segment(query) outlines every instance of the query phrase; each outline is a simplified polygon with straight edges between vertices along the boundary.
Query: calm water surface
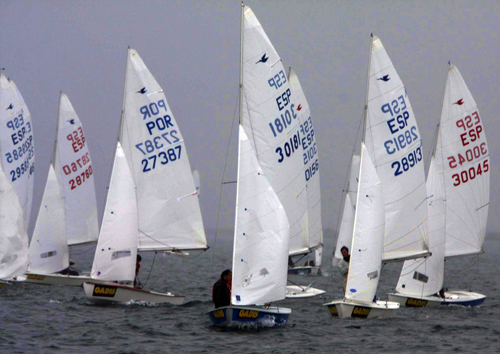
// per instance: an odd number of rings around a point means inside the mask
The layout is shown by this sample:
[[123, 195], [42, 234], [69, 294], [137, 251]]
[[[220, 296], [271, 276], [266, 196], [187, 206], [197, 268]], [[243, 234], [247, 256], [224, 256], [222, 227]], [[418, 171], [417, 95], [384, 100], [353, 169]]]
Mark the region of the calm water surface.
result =
[[[498, 293], [500, 282], [497, 271], [500, 252], [500, 235], [488, 235], [485, 245], [486, 253], [479, 258], [455, 259], [446, 262], [445, 286], [451, 289], [472, 289], [488, 296], [484, 304], [477, 308], [446, 307], [435, 309], [401, 308], [395, 318], [376, 320], [343, 320], [331, 318], [322, 304], [341, 295], [341, 280], [337, 270], [331, 266], [332, 237], [326, 232], [323, 277], [291, 276], [293, 282], [327, 290], [326, 296], [307, 299], [282, 301], [278, 305], [292, 308], [289, 325], [284, 328], [253, 331], [228, 331], [211, 327], [205, 312], [212, 308], [211, 289], [222, 270], [231, 266], [232, 246], [231, 232], [219, 236], [216, 244], [208, 251], [196, 257], [184, 258], [172, 255], [167, 256], [142, 253], [141, 279], [144, 284], [149, 276], [146, 288], [168, 291], [189, 296], [184, 306], [131, 304], [97, 307], [87, 301], [81, 288], [19, 284], [4, 287], [1, 291], [0, 353], [261, 353], [334, 353], [500, 353], [500, 304]], [[379, 298], [386, 299], [386, 294], [395, 287], [402, 264], [388, 264], [383, 270], [378, 292]], [[86, 246], [72, 250], [72, 257], [81, 269], [90, 270], [94, 250]], [[154, 257], [154, 267], [150, 272]]]

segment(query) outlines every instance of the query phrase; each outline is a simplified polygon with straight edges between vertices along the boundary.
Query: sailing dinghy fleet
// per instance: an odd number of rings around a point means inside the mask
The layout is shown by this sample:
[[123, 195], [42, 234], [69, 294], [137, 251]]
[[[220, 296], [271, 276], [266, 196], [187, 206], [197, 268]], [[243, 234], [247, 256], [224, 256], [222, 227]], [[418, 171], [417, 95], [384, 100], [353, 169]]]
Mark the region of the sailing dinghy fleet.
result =
[[[136, 279], [137, 252], [165, 252], [181, 255], [208, 250], [198, 197], [200, 192], [200, 172], [191, 168], [182, 134], [162, 89], [135, 49], [129, 48], [120, 128], [102, 223], [99, 230], [92, 162], [82, 124], [67, 95], [61, 92], [54, 147], [42, 201], [29, 247], [28, 230], [33, 194], [35, 150], [31, 115], [15, 83], [0, 71], [0, 287], [17, 282], [51, 285], [81, 286], [88, 300], [96, 304], [139, 302], [180, 305], [186, 301], [186, 296], [141, 288]], [[343, 208], [334, 257], [341, 260], [340, 247], [347, 246], [351, 251], [346, 287], [342, 287], [343, 297], [324, 304], [333, 318], [370, 318], [394, 316], [400, 306], [415, 307], [450, 305], [475, 306], [483, 303], [486, 296], [472, 291], [444, 289], [444, 263], [447, 258], [483, 254], [489, 201], [490, 177], [489, 151], [482, 119], [475, 101], [456, 66], [450, 66], [427, 179], [425, 174], [421, 136], [406, 89], [379, 38], [371, 35], [366, 98], [363, 117], [363, 132], [358, 154], [353, 154], [344, 191]], [[286, 298], [305, 298], [325, 294], [323, 290], [290, 282], [288, 274], [320, 275], [323, 242], [318, 147], [310, 108], [296, 73], [291, 69], [287, 76], [281, 59], [252, 10], [242, 3], [237, 182], [230, 304], [207, 312], [212, 325], [231, 327], [278, 327], [286, 325], [293, 310], [273, 304]], [[97, 243], [92, 268], [89, 274], [71, 274], [70, 246]], [[388, 301], [378, 299], [376, 294], [383, 266], [387, 262], [404, 262], [395, 292], [388, 294]]]

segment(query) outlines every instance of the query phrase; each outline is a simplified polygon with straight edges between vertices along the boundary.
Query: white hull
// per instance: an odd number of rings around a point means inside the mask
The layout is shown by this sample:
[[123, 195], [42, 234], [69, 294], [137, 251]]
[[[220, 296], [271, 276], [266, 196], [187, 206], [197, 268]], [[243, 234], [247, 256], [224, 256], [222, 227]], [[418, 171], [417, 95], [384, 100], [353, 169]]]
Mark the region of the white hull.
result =
[[392, 293], [388, 294], [389, 300], [390, 301], [398, 302], [401, 306], [410, 307], [435, 307], [451, 305], [466, 306], [477, 306], [483, 303], [486, 297], [486, 296], [478, 293], [456, 290], [458, 291], [445, 291], [445, 299], [436, 296], [412, 297], [397, 293]]
[[332, 317], [339, 317], [343, 319], [348, 318], [382, 318], [393, 317], [400, 306], [398, 302], [380, 301], [372, 303], [358, 303], [348, 302], [342, 299], [338, 300], [335, 300], [329, 303], [323, 305], [328, 307], [328, 309]]
[[[81, 287], [84, 282], [92, 280], [89, 275], [82, 275], [76, 276], [72, 275], [52, 274], [42, 274], [28, 273], [24, 275], [17, 277], [17, 281], [25, 281], [26, 283], [44, 285], [55, 285], [74, 286]], [[95, 282], [101, 282], [100, 280]]]
[[319, 266], [303, 266], [301, 267], [292, 267], [288, 269], [288, 274], [307, 275], [311, 275], [315, 276], [317, 275], [321, 275], [321, 270]]
[[127, 303], [131, 301], [138, 302], [145, 302], [153, 304], [169, 303], [175, 305], [182, 305], [185, 300], [185, 296], [174, 295], [170, 293], [162, 293], [153, 291], [149, 291], [115, 283], [108, 282], [99, 284], [94, 282], [84, 282], [83, 286], [85, 294], [90, 301], [96, 304], [104, 305], [114, 303]]
[[267, 307], [255, 305], [249, 305], [247, 306], [227, 306], [218, 308], [208, 312], [207, 313], [213, 325], [220, 327], [246, 328], [250, 329], [264, 327], [279, 327], [287, 324], [291, 309], [279, 307]]
[[320, 289], [312, 288], [311, 285], [307, 286], [290, 285], [286, 287], [286, 298], [307, 298], [312, 297], [326, 293], [324, 292], [326, 291]]

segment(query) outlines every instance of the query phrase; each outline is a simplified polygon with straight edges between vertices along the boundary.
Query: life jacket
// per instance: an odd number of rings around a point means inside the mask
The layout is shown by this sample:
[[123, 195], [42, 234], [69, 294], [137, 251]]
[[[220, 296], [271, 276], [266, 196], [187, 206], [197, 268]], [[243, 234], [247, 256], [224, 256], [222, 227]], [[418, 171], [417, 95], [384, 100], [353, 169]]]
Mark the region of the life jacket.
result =
[[215, 283], [214, 283], [212, 291], [212, 299], [214, 299], [214, 295], [215, 285], [219, 283], [222, 283], [226, 285], [229, 291], [230, 297], [231, 295], [231, 285], [228, 283], [220, 279]]

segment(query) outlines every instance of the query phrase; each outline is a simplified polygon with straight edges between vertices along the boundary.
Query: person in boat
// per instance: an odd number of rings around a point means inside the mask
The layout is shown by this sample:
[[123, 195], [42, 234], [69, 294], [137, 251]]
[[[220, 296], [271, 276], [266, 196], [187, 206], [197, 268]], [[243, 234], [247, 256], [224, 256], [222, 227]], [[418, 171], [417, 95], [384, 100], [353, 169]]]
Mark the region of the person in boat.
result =
[[231, 303], [231, 290], [232, 274], [231, 270], [227, 269], [222, 272], [220, 279], [213, 285], [212, 298], [216, 309], [217, 308], [225, 306], [229, 306]]
[[76, 264], [75, 263], [73, 260], [70, 260], [69, 263], [69, 267], [66, 268], [56, 273], [66, 275], [72, 275], [76, 276], [80, 275], [80, 272], [76, 269], [72, 268], [72, 266]]
[[139, 279], [138, 277], [141, 265], [140, 264], [141, 260], [142, 262], [142, 257], [138, 254], [137, 253], [136, 265], [136, 269], [134, 283], [134, 287], [139, 288], [141, 288], [141, 284]]
[[341, 249], [341, 253], [343, 258], [339, 261], [338, 265], [339, 271], [342, 276], [343, 280], [343, 285], [344, 291], [345, 291], [347, 280], [347, 276], [348, 274], [350, 257], [349, 250], [345, 245]]

